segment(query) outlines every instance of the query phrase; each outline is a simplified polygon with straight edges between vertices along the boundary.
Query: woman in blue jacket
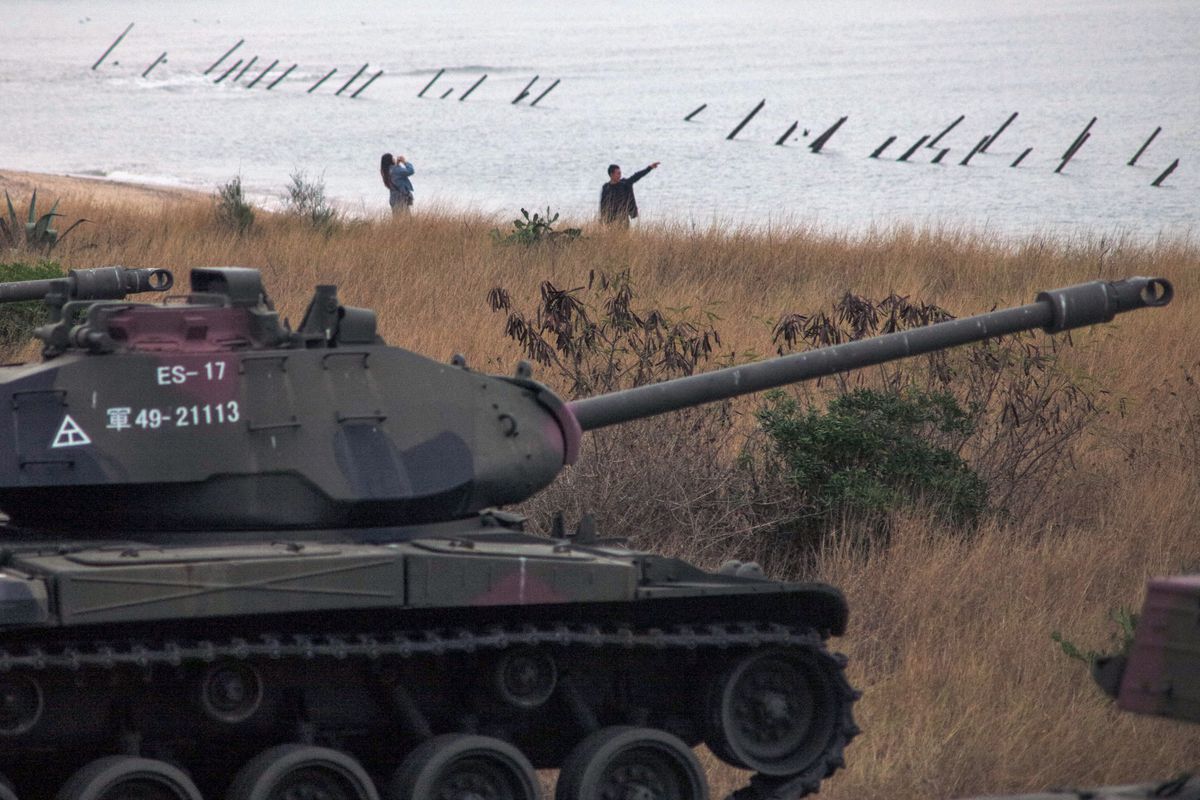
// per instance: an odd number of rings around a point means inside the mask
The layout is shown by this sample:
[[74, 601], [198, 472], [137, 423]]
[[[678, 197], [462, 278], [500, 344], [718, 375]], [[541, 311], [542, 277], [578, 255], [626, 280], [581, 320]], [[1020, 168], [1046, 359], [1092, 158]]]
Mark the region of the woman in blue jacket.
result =
[[381, 174], [384, 184], [390, 190], [389, 201], [393, 214], [408, 214], [413, 203], [413, 187], [409, 177], [414, 174], [414, 166], [402, 155], [395, 157], [389, 153], [385, 153], [381, 160]]

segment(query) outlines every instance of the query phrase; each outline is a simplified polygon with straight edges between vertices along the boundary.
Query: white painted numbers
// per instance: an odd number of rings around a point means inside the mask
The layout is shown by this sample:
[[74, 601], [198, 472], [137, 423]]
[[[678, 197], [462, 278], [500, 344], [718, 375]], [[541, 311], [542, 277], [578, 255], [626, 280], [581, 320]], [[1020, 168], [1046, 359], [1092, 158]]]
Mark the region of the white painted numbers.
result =
[[105, 410], [109, 420], [106, 429], [119, 431], [134, 428], [145, 430], [158, 430], [166, 427], [171, 428], [200, 427], [235, 423], [240, 420], [240, 408], [237, 401], [229, 401], [222, 403], [208, 403], [161, 409], [157, 408], [142, 408], [136, 410], [130, 407], [116, 407]]
[[[117, 432], [134, 430], [151, 431], [185, 428], [205, 428], [236, 423], [242, 418], [238, 400], [180, 405], [175, 405], [179, 398], [169, 397], [164, 407], [138, 407], [130, 404], [105, 408], [106, 430]], [[193, 369], [185, 365], [165, 365], [154, 367], [154, 384], [163, 387], [179, 387], [193, 381], [204, 383], [236, 379], [234, 370], [228, 370], [226, 360], [205, 362]], [[92, 439], [70, 414], [64, 416], [49, 445], [51, 449], [68, 448], [92, 444]], [[215, 388], [220, 395], [228, 396], [231, 387], [227, 385], [205, 390], [199, 394], [211, 396]], [[92, 408], [97, 407], [97, 393], [92, 391]], [[185, 391], [184, 395], [193, 395], [197, 392]]]
[[224, 403], [184, 406], [176, 407], [174, 418], [176, 427], [197, 426], [230, 423], [236, 422], [241, 418], [237, 401], [229, 401]]
[[162, 424], [164, 420], [164, 413], [159, 409], [142, 409], [135, 418], [135, 424], [142, 429], [158, 429]]

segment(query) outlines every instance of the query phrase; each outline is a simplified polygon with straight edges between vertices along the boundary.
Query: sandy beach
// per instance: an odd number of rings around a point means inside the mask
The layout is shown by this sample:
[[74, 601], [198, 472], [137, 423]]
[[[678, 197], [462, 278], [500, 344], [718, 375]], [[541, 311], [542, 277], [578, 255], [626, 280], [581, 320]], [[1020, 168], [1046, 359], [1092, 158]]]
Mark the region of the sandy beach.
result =
[[202, 192], [176, 187], [168, 187], [137, 183], [126, 183], [108, 179], [75, 175], [64, 175], [0, 168], [0, 190], [7, 191], [19, 213], [26, 208], [33, 191], [37, 190], [40, 204], [47, 201], [51, 203], [58, 199], [86, 198], [89, 202], [102, 205], [117, 204], [145, 211], [162, 210], [172, 206], [189, 204], [205, 200], [207, 196]]

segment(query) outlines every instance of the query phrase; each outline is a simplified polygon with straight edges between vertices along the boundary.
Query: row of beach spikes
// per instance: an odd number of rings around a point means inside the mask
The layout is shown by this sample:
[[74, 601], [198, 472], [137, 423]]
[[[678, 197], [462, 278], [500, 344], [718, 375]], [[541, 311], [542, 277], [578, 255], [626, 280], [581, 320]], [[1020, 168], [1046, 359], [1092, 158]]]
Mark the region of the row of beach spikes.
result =
[[[237, 84], [258, 62], [258, 56], [254, 55], [248, 60], [239, 58], [217, 75], [213, 82], [219, 85], [229, 79], [230, 84]], [[202, 73], [206, 76], [212, 74], [246, 42], [241, 38]], [[126, 28], [92, 66], [92, 70], [98, 69], [133, 28], [135, 23], [130, 23]], [[260, 82], [281, 62], [275, 59], [245, 84], [245, 88], [252, 88]], [[335, 96], [340, 96], [368, 70], [369, 64], [364, 64], [335, 92]], [[356, 98], [385, 73], [382, 69], [375, 72], [351, 94], [350, 98]], [[530, 95], [532, 88], [541, 77], [536, 74], [511, 102], [517, 104]], [[145, 79], [155, 68], [167, 62], [168, 53], [164, 51], [140, 74]], [[287, 78], [299, 65], [294, 63], [264, 87], [270, 90]], [[308, 88], [307, 93], [312, 93], [337, 73], [336, 67], [327, 72]], [[457, 99], [464, 100], [489, 77], [484, 73]], [[556, 79], [529, 104], [534, 107], [559, 84], [560, 80]], [[421, 98], [446, 71], [442, 68], [417, 95]], [[440, 99], [447, 99], [454, 92], [452, 87], [440, 95]]]

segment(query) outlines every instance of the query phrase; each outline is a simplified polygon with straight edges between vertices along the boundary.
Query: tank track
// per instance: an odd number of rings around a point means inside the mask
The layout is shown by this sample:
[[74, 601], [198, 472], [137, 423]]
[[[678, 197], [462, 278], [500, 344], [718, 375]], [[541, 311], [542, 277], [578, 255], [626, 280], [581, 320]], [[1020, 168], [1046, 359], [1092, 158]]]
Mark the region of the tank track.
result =
[[793, 800], [818, 791], [820, 782], [844, 766], [843, 749], [859, 731], [852, 718], [852, 705], [862, 694], [851, 687], [844, 675], [846, 656], [828, 651], [818, 633], [807, 627], [765, 623], [743, 622], [737, 623], [638, 628], [632, 625], [607, 626], [573, 623], [526, 624], [517, 626], [463, 627], [352, 634], [306, 633], [187, 640], [136, 638], [90, 642], [28, 643], [19, 649], [0, 648], [0, 674], [21, 671], [70, 673], [98, 669], [177, 667], [229, 660], [375, 661], [388, 658], [464, 654], [522, 646], [578, 646], [632, 651], [642, 648], [652, 651], [783, 647], [805, 649], [826, 664], [842, 701], [842, 714], [828, 748], [802, 772], [785, 777], [754, 774], [748, 785], [728, 795], [728, 800]]

